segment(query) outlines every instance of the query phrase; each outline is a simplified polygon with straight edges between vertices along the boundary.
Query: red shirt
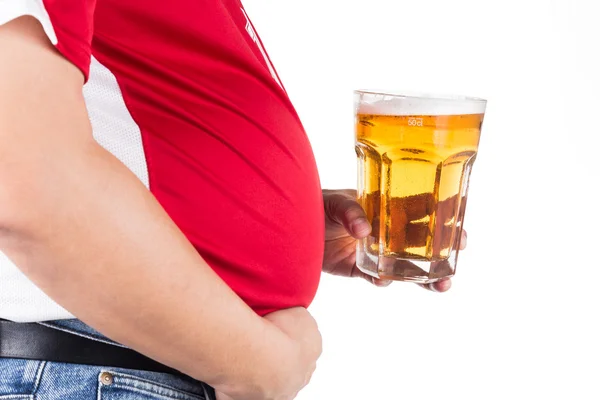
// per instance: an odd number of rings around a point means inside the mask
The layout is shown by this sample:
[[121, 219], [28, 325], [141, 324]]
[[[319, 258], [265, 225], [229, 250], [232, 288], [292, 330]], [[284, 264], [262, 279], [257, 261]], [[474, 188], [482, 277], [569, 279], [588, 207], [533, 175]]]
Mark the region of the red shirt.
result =
[[[43, 0], [56, 36], [58, 50], [82, 71], [88, 80], [84, 92], [95, 136], [141, 176], [159, 202], [207, 262], [241, 298], [259, 314], [293, 306], [308, 306], [315, 295], [321, 271], [324, 241], [324, 220], [321, 189], [313, 153], [302, 125], [239, 0], [145, 0]], [[143, 160], [131, 155], [136, 149], [130, 143], [125, 151], [120, 141], [127, 142], [130, 129], [139, 130]], [[103, 92], [115, 79], [121, 98]], [[116, 103], [123, 103], [124, 110], [111, 112]]]

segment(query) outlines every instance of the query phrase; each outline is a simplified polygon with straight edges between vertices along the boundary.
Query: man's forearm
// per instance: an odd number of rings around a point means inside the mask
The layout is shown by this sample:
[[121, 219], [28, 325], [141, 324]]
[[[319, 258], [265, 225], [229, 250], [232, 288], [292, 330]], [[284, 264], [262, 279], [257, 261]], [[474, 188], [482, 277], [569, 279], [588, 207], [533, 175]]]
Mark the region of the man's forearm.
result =
[[[45, 292], [75, 315], [110, 337], [158, 360], [214, 385], [253, 380], [257, 365], [268, 365], [276, 360], [278, 333], [269, 330], [268, 324], [250, 310], [218, 277], [205, 263], [140, 182], [121, 164], [102, 148], [90, 149], [78, 165], [71, 158], [46, 169], [47, 177], [38, 169], [36, 178], [23, 176], [23, 181], [42, 178], [52, 183], [53, 195], [40, 188], [37, 197], [13, 205], [32, 214], [10, 225], [0, 239], [0, 248]], [[269, 346], [264, 342], [269, 336], [271, 342]]]
[[94, 142], [81, 95], [81, 84], [72, 79], [75, 69], [55, 54], [48, 44], [41, 50], [41, 30], [32, 23], [0, 27], [0, 158], [0, 248], [35, 283], [51, 297], [75, 315], [108, 336], [159, 361], [230, 393], [242, 392], [271, 378], [260, 375], [274, 371], [274, 366], [291, 362], [289, 338], [274, 325], [259, 317], [228, 288], [202, 259], [141, 182], [117, 159]]

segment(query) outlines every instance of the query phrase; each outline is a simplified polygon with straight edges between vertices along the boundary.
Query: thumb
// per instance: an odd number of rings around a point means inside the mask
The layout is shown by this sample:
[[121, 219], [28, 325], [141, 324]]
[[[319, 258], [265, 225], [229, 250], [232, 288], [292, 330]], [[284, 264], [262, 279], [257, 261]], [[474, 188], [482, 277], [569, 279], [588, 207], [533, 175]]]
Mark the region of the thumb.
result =
[[331, 194], [325, 200], [325, 211], [328, 218], [335, 223], [342, 225], [350, 235], [356, 239], [362, 239], [369, 235], [371, 231], [371, 226], [368, 221], [365, 212], [357, 201], [342, 194]]

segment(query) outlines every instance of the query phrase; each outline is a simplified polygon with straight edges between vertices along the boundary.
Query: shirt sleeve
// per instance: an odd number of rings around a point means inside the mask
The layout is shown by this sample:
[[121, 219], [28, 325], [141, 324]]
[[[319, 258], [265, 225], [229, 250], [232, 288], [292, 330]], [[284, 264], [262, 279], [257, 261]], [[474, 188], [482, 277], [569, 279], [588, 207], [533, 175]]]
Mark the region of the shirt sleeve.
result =
[[96, 0], [0, 0], [0, 25], [4, 24], [21, 16], [32, 16], [39, 21], [50, 41], [63, 56], [81, 70], [87, 82], [91, 57], [91, 45], [93, 34], [93, 23]]

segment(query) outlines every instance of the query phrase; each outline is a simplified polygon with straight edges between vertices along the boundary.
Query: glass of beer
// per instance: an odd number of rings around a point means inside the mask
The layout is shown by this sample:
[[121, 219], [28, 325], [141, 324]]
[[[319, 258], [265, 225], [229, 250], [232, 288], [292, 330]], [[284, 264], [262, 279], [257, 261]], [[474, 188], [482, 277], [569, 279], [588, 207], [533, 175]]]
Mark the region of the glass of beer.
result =
[[470, 175], [477, 154], [481, 128], [487, 100], [474, 98], [419, 95], [406, 95], [390, 92], [355, 91], [356, 152], [358, 159], [358, 200], [364, 209], [372, 226], [371, 235], [357, 243], [356, 263], [360, 270], [376, 278], [423, 283], [431, 283], [454, 275], [460, 246]]

